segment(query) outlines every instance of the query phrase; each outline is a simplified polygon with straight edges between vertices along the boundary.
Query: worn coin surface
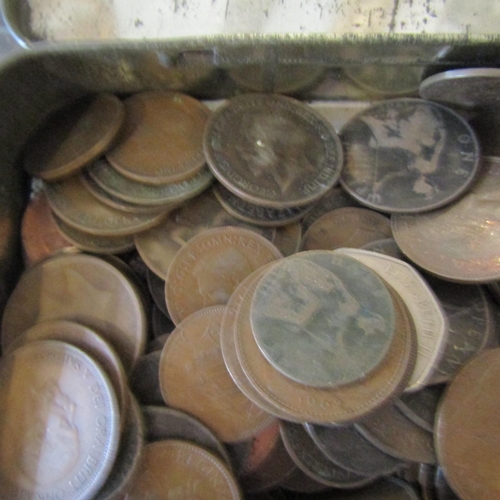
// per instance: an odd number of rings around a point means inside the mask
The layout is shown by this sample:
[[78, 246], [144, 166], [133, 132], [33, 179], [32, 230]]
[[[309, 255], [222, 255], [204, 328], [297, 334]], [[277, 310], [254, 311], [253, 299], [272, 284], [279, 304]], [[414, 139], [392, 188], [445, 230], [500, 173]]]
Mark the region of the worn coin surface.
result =
[[147, 444], [144, 448], [144, 453], [139, 467], [139, 474], [127, 496], [127, 500], [141, 500], [150, 499], [167, 500], [172, 498], [206, 500], [242, 500], [242, 496], [235, 478], [224, 463], [214, 455], [200, 447], [183, 441], [173, 440], [167, 440]]
[[395, 215], [391, 219], [394, 239], [405, 255], [419, 266], [433, 274], [448, 280], [469, 283], [479, 283], [500, 280], [499, 244], [500, 240], [500, 213], [498, 209], [498, 202], [500, 190], [500, 158], [483, 157], [480, 176], [469, 192], [451, 206], [425, 214], [405, 215]]
[[472, 129], [462, 117], [447, 108], [429, 101], [405, 98], [383, 101], [360, 113], [343, 127], [341, 136], [346, 152], [346, 160], [340, 181], [343, 187], [361, 203], [377, 210], [394, 213], [411, 213], [427, 211], [440, 207], [454, 200], [470, 186], [474, 179], [479, 166], [479, 144]]
[[49, 181], [53, 181], [71, 175], [104, 152], [115, 138], [119, 131], [125, 115], [123, 104], [116, 96], [109, 94], [101, 94], [83, 98], [69, 104], [53, 113], [42, 123], [27, 147], [24, 159], [24, 167], [29, 174]]
[[163, 91], [150, 91], [136, 94], [124, 100], [125, 110], [125, 123], [114, 148], [107, 153], [106, 157], [110, 164], [126, 177], [143, 183], [158, 184], [183, 181], [199, 172], [205, 164], [203, 149], [203, 131], [210, 113], [209, 109], [199, 101], [183, 93]]
[[282, 208], [306, 205], [317, 199], [327, 192], [339, 178], [343, 157], [341, 144], [332, 126], [317, 112], [296, 100], [276, 95], [253, 94], [237, 96], [215, 111], [208, 122], [204, 137], [204, 146], [208, 164], [219, 181], [235, 194], [254, 204], [270, 207]]
[[25, 498], [59, 498], [63, 500], [91, 500], [104, 483], [112, 467], [117, 454], [119, 437], [119, 414], [113, 389], [102, 369], [87, 355], [77, 348], [63, 342], [46, 340], [27, 344], [3, 357], [0, 363], [0, 450], [0, 494], [4, 499]]
[[207, 230], [190, 239], [176, 254], [169, 268], [166, 280], [165, 294], [168, 312], [173, 322], [177, 324], [192, 313], [205, 307], [220, 304], [226, 304], [238, 284], [255, 270], [270, 262], [281, 258], [280, 252], [265, 238], [251, 231], [233, 227], [223, 227]]
[[395, 334], [395, 308], [390, 294], [376, 273], [355, 259], [328, 251], [312, 251], [290, 256], [271, 268], [257, 284], [251, 306], [250, 319], [256, 342], [267, 360], [279, 371], [293, 380], [313, 387], [334, 387], [362, 380], [380, 364], [387, 354]]

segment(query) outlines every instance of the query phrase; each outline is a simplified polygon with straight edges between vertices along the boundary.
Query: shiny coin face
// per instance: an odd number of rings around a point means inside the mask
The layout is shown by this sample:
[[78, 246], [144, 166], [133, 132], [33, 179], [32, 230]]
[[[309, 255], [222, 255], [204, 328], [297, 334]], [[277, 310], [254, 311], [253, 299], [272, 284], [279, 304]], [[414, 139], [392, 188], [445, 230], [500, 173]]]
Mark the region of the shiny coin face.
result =
[[254, 295], [250, 316], [255, 339], [266, 358], [275, 368], [293, 380], [313, 387], [334, 387], [361, 380], [380, 364], [388, 352], [395, 333], [395, 314], [392, 299], [384, 284], [373, 271], [351, 258], [337, 255], [329, 251], [304, 252], [287, 258], [267, 272], [258, 284]]
[[343, 127], [341, 136], [346, 152], [346, 160], [341, 179], [342, 186], [361, 203], [377, 210], [394, 213], [411, 213], [427, 211], [440, 207], [454, 200], [470, 186], [474, 179], [479, 166], [479, 144], [473, 131], [464, 119], [449, 109], [437, 104], [417, 99], [397, 99], [380, 102], [356, 116]]
[[0, 420], [1, 437], [0, 442], [0, 491], [2, 498], [60, 498], [66, 500], [91, 500], [107, 478], [117, 454], [119, 435], [119, 417], [115, 396], [106, 376], [95, 362], [76, 347], [58, 341], [42, 341], [25, 345], [2, 359], [0, 366], [0, 399], [1, 403]]
[[329, 122], [311, 109], [295, 100], [280, 96], [255, 94], [239, 96], [230, 100], [227, 104], [214, 112], [205, 130], [204, 145], [208, 163], [214, 174], [225, 187], [237, 195], [254, 204], [271, 207], [282, 208], [305, 205], [321, 197], [338, 180], [342, 163], [342, 150], [339, 139]]

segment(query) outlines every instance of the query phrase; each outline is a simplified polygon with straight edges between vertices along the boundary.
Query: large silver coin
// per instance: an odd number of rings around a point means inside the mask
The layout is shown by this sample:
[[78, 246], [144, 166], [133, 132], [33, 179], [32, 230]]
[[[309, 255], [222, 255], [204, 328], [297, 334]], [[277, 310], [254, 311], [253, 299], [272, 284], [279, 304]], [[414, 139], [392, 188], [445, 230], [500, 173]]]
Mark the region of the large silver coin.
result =
[[352, 258], [328, 251], [309, 251], [287, 257], [267, 272], [257, 286], [252, 302], [250, 317], [256, 341], [263, 354], [274, 367], [286, 376], [301, 383], [316, 387], [334, 387], [363, 379], [383, 360], [391, 344], [395, 329], [395, 315], [393, 302], [385, 285], [377, 275], [366, 266]]
[[91, 500], [103, 484], [112, 468], [117, 453], [119, 436], [119, 418], [116, 399], [111, 385], [104, 373], [92, 359], [74, 346], [58, 341], [41, 341], [28, 344], [3, 357], [0, 366], [0, 499], [26, 499]]
[[466, 190], [473, 181], [479, 165], [479, 145], [473, 130], [464, 119], [454, 112], [440, 105], [425, 100], [405, 98], [383, 101], [360, 113], [342, 128], [341, 137], [346, 153], [345, 166], [340, 180], [344, 188], [361, 203], [377, 210], [394, 213], [411, 213], [427, 211], [447, 204]]

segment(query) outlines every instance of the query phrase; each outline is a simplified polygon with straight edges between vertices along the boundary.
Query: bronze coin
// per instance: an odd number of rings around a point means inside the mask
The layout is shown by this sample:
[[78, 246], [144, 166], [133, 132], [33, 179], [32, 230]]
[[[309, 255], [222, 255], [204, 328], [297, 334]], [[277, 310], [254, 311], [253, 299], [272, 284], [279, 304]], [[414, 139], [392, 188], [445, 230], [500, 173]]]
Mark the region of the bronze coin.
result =
[[216, 498], [220, 500], [243, 500], [237, 482], [224, 463], [218, 458], [202, 448], [187, 442], [175, 440], [166, 440], [147, 444], [144, 448], [144, 452], [140, 465], [138, 476], [127, 496], [127, 500], [143, 500], [150, 498], [165, 500], [175, 497], [185, 499], [191, 498], [199, 500], [212, 500]]
[[166, 404], [183, 410], [200, 419], [225, 442], [237, 442], [251, 437], [272, 422], [273, 417], [251, 402], [235, 385], [225, 366], [220, 347], [220, 327], [224, 310], [223, 305], [203, 309], [186, 318], [171, 334], [162, 351], [159, 372], [161, 391]]
[[95, 96], [85, 97], [69, 104], [51, 114], [40, 126], [28, 144], [24, 160], [24, 167], [27, 172], [34, 176], [43, 178], [48, 181], [54, 181], [71, 175], [100, 155], [105, 151], [118, 134], [125, 115], [122, 102], [112, 94], [100, 94]]
[[315, 221], [304, 234], [301, 245], [302, 250], [332, 250], [343, 247], [352, 248], [360, 248], [370, 242], [391, 237], [392, 235], [389, 219], [377, 212], [363, 208], [353, 207], [344, 207], [326, 213]]
[[498, 431], [500, 423], [498, 407], [498, 378], [500, 374], [500, 348], [481, 352], [460, 370], [448, 388], [438, 411], [435, 430], [436, 452], [447, 481], [460, 498], [467, 500], [498, 498], [500, 494], [497, 466], [500, 458], [500, 449], [497, 442]]
[[342, 148], [337, 135], [328, 121], [311, 108], [293, 99], [276, 95], [253, 94], [234, 97], [213, 113], [205, 129], [204, 146], [208, 163], [217, 179], [228, 189], [242, 198], [257, 205], [279, 208], [296, 207], [308, 204], [321, 197], [339, 179], [342, 162]]
[[148, 354], [144, 354], [138, 358], [130, 375], [129, 381], [131, 390], [135, 396], [142, 405], [159, 405], [163, 404], [163, 399], [160, 387], [159, 376], [158, 378], [159, 371], [161, 352], [157, 350]]
[[53, 319], [66, 319], [80, 323], [94, 330], [109, 342], [117, 351], [126, 369], [130, 369], [145, 348], [147, 323], [143, 304], [135, 287], [125, 275], [112, 265], [98, 257], [83, 254], [57, 256], [46, 260], [25, 271], [18, 282], [5, 308], [2, 325], [2, 345], [5, 350], [15, 337], [37, 323]]
[[204, 231], [188, 241], [176, 254], [168, 270], [165, 292], [167, 307], [172, 321], [177, 324], [192, 313], [205, 307], [227, 303], [236, 286], [247, 276], [260, 267], [282, 257], [276, 247], [263, 237], [251, 231], [233, 227], [223, 227]]
[[149, 91], [133, 95], [125, 100], [125, 122], [114, 148], [106, 156], [111, 165], [126, 177], [140, 182], [152, 184], [162, 184], [182, 181], [195, 175], [205, 164], [203, 149], [203, 132], [210, 113], [207, 107], [197, 100], [179, 92], [157, 91]]

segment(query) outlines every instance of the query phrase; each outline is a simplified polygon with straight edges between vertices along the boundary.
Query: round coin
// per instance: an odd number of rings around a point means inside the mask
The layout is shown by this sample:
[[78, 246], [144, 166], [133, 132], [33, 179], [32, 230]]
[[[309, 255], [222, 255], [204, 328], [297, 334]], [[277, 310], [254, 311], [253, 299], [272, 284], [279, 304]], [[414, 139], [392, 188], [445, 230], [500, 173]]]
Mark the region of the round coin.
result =
[[424, 100], [406, 98], [383, 101], [360, 113], [343, 127], [341, 136], [346, 152], [346, 162], [341, 179], [342, 186], [361, 203], [377, 210], [393, 213], [413, 213], [436, 209], [454, 200], [470, 186], [474, 179], [479, 166], [479, 144], [473, 131], [464, 119], [454, 112], [440, 105]]
[[254, 204], [270, 207], [283, 208], [306, 205], [319, 198], [338, 181], [342, 164], [342, 150], [340, 142], [332, 126], [317, 112], [296, 100], [276, 95], [254, 94], [235, 97], [214, 112], [207, 125], [204, 138], [204, 147], [208, 163], [214, 174], [223, 185], [235, 194]]
[[210, 113], [209, 109], [199, 101], [182, 93], [163, 91], [149, 91], [134, 95], [124, 101], [126, 115], [123, 128], [112, 151], [108, 152], [106, 156], [111, 165], [126, 177], [143, 183], [160, 184], [183, 181], [199, 172], [205, 164], [203, 149], [203, 132]]
[[46, 341], [29, 343], [2, 357], [0, 364], [0, 451], [0, 496], [5, 499], [22, 498], [59, 498], [67, 500], [91, 500], [104, 483], [112, 467], [117, 454], [119, 435], [119, 414], [113, 389], [104, 373], [92, 359], [74, 346], [57, 341]]

